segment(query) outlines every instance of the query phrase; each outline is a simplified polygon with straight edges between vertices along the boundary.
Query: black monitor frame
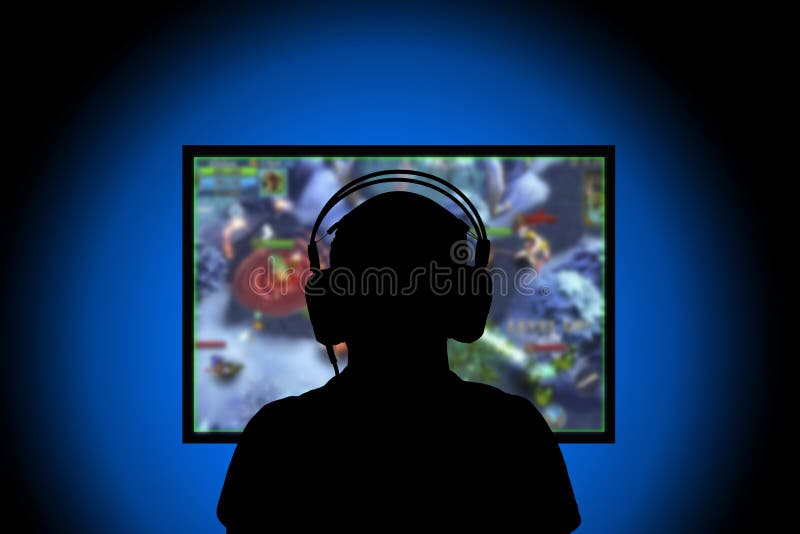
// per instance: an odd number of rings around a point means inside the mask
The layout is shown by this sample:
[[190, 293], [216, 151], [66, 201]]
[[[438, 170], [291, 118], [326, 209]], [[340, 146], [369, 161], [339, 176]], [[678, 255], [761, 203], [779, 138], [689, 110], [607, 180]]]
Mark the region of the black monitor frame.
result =
[[195, 318], [194, 277], [195, 232], [193, 215], [194, 205], [194, 161], [196, 157], [247, 157], [274, 156], [291, 158], [310, 157], [405, 157], [412, 156], [541, 157], [604, 157], [605, 229], [605, 272], [604, 359], [605, 371], [604, 430], [585, 432], [554, 432], [560, 443], [615, 443], [615, 417], [615, 145], [609, 145], [381, 145], [184, 145], [182, 152], [183, 195], [182, 204], [182, 234], [183, 238], [182, 271], [182, 443], [237, 443], [240, 432], [194, 432], [194, 322]]

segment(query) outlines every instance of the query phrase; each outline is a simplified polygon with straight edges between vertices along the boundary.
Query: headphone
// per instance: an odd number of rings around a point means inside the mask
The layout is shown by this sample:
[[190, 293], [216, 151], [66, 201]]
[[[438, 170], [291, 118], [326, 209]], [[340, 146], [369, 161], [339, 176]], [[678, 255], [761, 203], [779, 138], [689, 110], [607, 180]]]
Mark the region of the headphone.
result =
[[[478, 234], [474, 254], [474, 265], [458, 264], [453, 275], [460, 283], [450, 283], [451, 290], [444, 297], [447, 301], [447, 311], [443, 315], [447, 337], [465, 343], [470, 343], [482, 336], [491, 303], [491, 276], [476, 277], [478, 273], [488, 274], [484, 271], [488, 264], [490, 247], [485, 227], [478, 211], [466, 195], [455, 186], [436, 176], [425, 172], [413, 170], [383, 170], [364, 175], [351, 181], [338, 190], [322, 208], [313, 227], [308, 246], [308, 254], [312, 275], [307, 281], [305, 294], [309, 315], [317, 341], [325, 345], [329, 359], [338, 377], [339, 371], [333, 345], [343, 342], [347, 316], [341, 311], [342, 295], [331, 287], [331, 279], [337, 268], [320, 269], [319, 254], [316, 237], [323, 220], [333, 207], [349, 195], [363, 188], [382, 183], [409, 183], [419, 185], [439, 192], [456, 204], [467, 217]], [[399, 177], [372, 179], [382, 176], [398, 174], [412, 175], [425, 178], [448, 189], [414, 178]], [[326, 232], [331, 235], [339, 225], [340, 220]]]

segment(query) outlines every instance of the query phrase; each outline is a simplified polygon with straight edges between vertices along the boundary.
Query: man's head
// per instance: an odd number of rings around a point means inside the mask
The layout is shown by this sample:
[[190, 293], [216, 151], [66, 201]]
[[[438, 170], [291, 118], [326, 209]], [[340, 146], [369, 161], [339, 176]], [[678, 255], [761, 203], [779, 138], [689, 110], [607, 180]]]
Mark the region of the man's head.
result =
[[347, 338], [412, 333], [416, 336], [447, 336], [445, 316], [450, 304], [444, 296], [444, 282], [457, 267], [452, 256], [455, 246], [466, 239], [467, 225], [436, 202], [424, 196], [407, 192], [392, 192], [378, 195], [360, 204], [338, 222], [330, 254], [331, 267], [340, 273], [341, 287], [354, 282], [355, 298], [342, 299], [349, 304], [342, 312], [348, 314]]

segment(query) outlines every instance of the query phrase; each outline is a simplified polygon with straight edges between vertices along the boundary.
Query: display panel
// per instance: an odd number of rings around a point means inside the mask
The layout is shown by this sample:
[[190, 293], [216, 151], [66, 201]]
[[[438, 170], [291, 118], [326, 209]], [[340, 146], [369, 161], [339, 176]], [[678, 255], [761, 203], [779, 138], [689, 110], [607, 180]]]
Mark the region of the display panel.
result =
[[[608, 442], [614, 439], [613, 400], [613, 147], [568, 146], [564, 147], [377, 147], [261, 147], [185, 146], [184, 151], [184, 259], [183, 436], [185, 442], [234, 442], [250, 418], [266, 403], [323, 385], [333, 375], [324, 347], [315, 341], [305, 305], [302, 274], [309, 266], [306, 249], [311, 228], [323, 204], [345, 183], [362, 175], [384, 169], [412, 169], [432, 173], [459, 187], [479, 210], [492, 243], [491, 267], [495, 284], [492, 307], [483, 337], [470, 345], [449, 341], [450, 366], [462, 379], [486, 383], [532, 400], [562, 442]], [[357, 192], [335, 207], [322, 224], [323, 232], [355, 205], [376, 194], [401, 188], [431, 197], [463, 219], [465, 215], [434, 191], [408, 184], [380, 184]], [[259, 269], [282, 290], [267, 294], [253, 290], [252, 273]], [[336, 347], [340, 368], [347, 365], [346, 345]], [[319, 244], [324, 263], [331, 237], [326, 235]]]

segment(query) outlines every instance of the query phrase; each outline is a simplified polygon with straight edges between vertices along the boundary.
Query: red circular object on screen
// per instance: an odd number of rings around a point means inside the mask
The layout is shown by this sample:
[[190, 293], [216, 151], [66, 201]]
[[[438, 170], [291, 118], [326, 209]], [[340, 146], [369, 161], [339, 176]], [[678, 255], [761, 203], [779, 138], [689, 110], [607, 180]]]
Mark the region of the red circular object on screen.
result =
[[266, 316], [277, 317], [290, 315], [299, 311], [305, 306], [305, 297], [301, 282], [303, 275], [310, 267], [306, 249], [306, 243], [300, 239], [296, 239], [292, 248], [267, 248], [255, 250], [240, 263], [235, 272], [233, 280], [233, 295], [242, 306], [251, 310], [260, 311]]

